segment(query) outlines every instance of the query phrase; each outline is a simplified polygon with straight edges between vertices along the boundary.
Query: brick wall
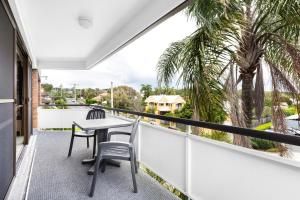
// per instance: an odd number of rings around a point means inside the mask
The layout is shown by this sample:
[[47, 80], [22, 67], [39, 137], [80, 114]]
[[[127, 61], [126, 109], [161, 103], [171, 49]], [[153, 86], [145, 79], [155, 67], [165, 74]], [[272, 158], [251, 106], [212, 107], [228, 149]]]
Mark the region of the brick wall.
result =
[[33, 69], [32, 72], [32, 117], [33, 123], [32, 121], [33, 127], [34, 128], [38, 128], [38, 112], [37, 110], [41, 100], [40, 95], [40, 82], [39, 73], [37, 69]]

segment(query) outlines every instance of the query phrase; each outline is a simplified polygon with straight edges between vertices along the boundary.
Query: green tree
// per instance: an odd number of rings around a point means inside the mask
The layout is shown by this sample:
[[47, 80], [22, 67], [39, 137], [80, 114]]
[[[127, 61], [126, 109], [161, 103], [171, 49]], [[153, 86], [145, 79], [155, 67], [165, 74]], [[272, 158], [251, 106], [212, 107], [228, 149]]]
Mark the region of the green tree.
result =
[[85, 103], [89, 105], [94, 104], [98, 103], [97, 102], [96, 100], [92, 99], [87, 99], [86, 98]]
[[91, 88], [88, 88], [84, 90], [84, 94], [83, 94], [85, 99], [91, 99], [97, 96], [97, 94], [96, 90]]
[[140, 92], [143, 96], [143, 101], [147, 98], [152, 94], [152, 86], [148, 84], [142, 84], [141, 87]]
[[56, 100], [55, 101], [55, 105], [60, 109], [62, 109], [66, 107], [64, 106], [66, 103], [65, 99], [61, 98]]
[[53, 85], [52, 84], [44, 83], [46, 84], [41, 84], [41, 85], [45, 92], [50, 93], [52, 91], [53, 87]]
[[162, 87], [158, 87], [154, 89], [153, 94], [156, 95], [162, 95], [160, 94], [169, 95], [176, 95], [176, 91], [177, 93], [176, 89], [168, 87], [169, 86], [166, 86]]
[[[139, 111], [143, 111], [142, 100], [141, 96], [137, 91], [132, 88], [128, 86], [119, 86], [113, 88], [114, 100], [114, 107], [116, 108], [134, 110]], [[106, 99], [110, 106], [110, 92], [109, 90], [109, 94], [106, 98]]]
[[176, 116], [180, 118], [187, 119], [192, 119], [193, 113], [192, 105], [188, 102], [179, 110], [176, 110], [175, 113]]
[[[253, 110], [258, 120], [263, 112], [264, 100], [263, 68], [269, 68], [273, 85], [272, 101], [273, 123], [275, 131], [285, 132], [284, 115], [279, 105], [280, 91], [284, 90], [289, 92], [296, 97], [299, 91], [300, 61], [299, 37], [300, 27], [299, 1], [273, 0], [231, 0], [227, 1], [213, 0], [194, 0], [187, 10], [188, 16], [196, 21], [198, 28], [194, 33], [180, 41], [172, 43], [168, 49], [163, 53], [158, 64], [158, 78], [159, 82], [169, 83], [176, 73], [179, 73], [184, 86], [189, 93], [195, 110], [201, 120], [206, 120], [211, 108], [219, 107], [223, 97], [220, 79], [227, 75], [226, 82], [226, 94], [231, 106], [230, 115], [233, 125], [250, 128], [252, 124]], [[241, 136], [234, 136], [234, 143], [246, 147], [250, 147], [250, 142], [248, 138]], [[237, 95], [237, 87], [240, 83], [241, 87], [241, 95]]]

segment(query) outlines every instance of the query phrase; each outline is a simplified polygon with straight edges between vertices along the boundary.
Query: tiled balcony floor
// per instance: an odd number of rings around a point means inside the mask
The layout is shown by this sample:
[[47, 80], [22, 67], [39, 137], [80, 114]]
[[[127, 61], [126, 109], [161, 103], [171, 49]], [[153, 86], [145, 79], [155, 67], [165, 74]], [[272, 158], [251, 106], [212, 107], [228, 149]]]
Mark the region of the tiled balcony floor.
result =
[[121, 167], [119, 168], [108, 166], [104, 174], [99, 172], [95, 193], [93, 198], [88, 197], [88, 192], [91, 184], [92, 176], [87, 176], [87, 171], [91, 166], [81, 165], [81, 161], [91, 155], [91, 149], [86, 149], [86, 140], [83, 138], [75, 138], [72, 157], [67, 158], [67, 154], [70, 140], [70, 132], [45, 132], [38, 134], [37, 139], [36, 150], [28, 192], [28, 200], [69, 200], [98, 199], [107, 200], [138, 199], [153, 200], [158, 199], [160, 200], [179, 199], [177, 198], [140, 170], [137, 176], [138, 189], [138, 193], [133, 193], [132, 181], [131, 179], [130, 168], [127, 162], [122, 162]]

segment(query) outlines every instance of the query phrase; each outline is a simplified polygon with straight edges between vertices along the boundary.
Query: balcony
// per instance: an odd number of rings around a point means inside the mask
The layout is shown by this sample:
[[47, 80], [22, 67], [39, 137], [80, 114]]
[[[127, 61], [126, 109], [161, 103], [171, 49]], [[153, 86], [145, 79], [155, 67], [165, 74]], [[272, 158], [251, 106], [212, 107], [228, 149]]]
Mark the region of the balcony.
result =
[[[87, 194], [88, 194], [92, 176], [88, 176], [87, 172], [91, 165], [82, 165], [81, 161], [85, 158], [89, 157], [92, 153], [91, 149], [86, 149], [86, 140], [82, 139], [75, 140], [74, 150], [71, 158], [67, 158], [67, 152], [70, 140], [70, 131], [61, 132], [53, 131], [43, 131], [38, 133], [36, 144], [36, 150], [27, 197], [32, 200], [53, 199], [90, 199]], [[137, 177], [139, 193], [133, 193], [130, 171], [130, 167], [127, 162], [122, 163], [120, 168], [112, 167], [108, 166], [105, 173], [99, 173], [97, 187], [94, 195], [94, 199], [149, 199], [164, 199], [169, 200], [174, 199], [178, 199], [164, 188], [140, 170], [140, 172]]]
[[[142, 166], [147, 167], [191, 199], [220, 199], [237, 200], [244, 199], [248, 200], [259, 199], [296, 199], [300, 177], [300, 163], [266, 153], [200, 137], [187, 132], [178, 131], [142, 122], [139, 128], [136, 144], [138, 161]], [[84, 118], [89, 107], [79, 107], [68, 109], [44, 109], [39, 107], [39, 126], [40, 130], [37, 135], [36, 150], [28, 191], [28, 199], [88, 199], [88, 192], [92, 178], [86, 174], [89, 167], [81, 164], [81, 160], [91, 154], [91, 149], [87, 150], [85, 140], [80, 139], [76, 140], [74, 150], [71, 158], [67, 158], [67, 154], [70, 137], [70, 131], [50, 131], [45, 129], [56, 128], [70, 128], [73, 120]], [[137, 178], [139, 191], [137, 194], [133, 193], [130, 178], [129, 167], [126, 163], [122, 163], [120, 168], [109, 167], [104, 174], [100, 173], [94, 198], [113, 199], [178, 199], [147, 174], [140, 170]], [[112, 115], [108, 116], [120, 118], [121, 116]], [[125, 138], [113, 138], [118, 141]], [[121, 117], [127, 120], [133, 119]]]
[[[0, 78], [0, 199], [6, 198], [15, 200], [24, 199], [34, 200], [63, 199], [87, 199], [92, 177], [86, 173], [90, 166], [81, 164], [82, 159], [91, 156], [91, 149], [87, 149], [85, 140], [80, 139], [76, 140], [72, 157], [67, 157], [72, 121], [84, 119], [90, 107], [84, 106], [70, 107], [66, 109], [46, 109], [39, 106], [40, 79], [39, 70], [43, 69], [76, 70], [87, 70], [102, 62], [159, 24], [191, 4], [192, 0], [162, 0], [95, 1], [54, 1], [48, 0], [40, 1], [2, 0], [0, 4]], [[140, 124], [135, 145], [137, 152], [137, 158], [140, 168], [137, 178], [139, 193], [132, 193], [131, 181], [128, 164], [122, 162], [120, 168], [108, 167], [106, 174], [99, 173], [94, 199], [178, 199], [178, 196], [166, 189], [166, 184], [170, 188], [180, 192], [182, 199], [213, 200], [266, 200], [299, 199], [300, 171], [300, 163], [294, 160], [280, 157], [274, 154], [245, 148], [195, 135], [192, 128], [214, 130], [251, 137], [270, 140], [288, 145], [288, 148], [300, 151], [300, 137], [295, 135], [285, 135], [272, 132], [270, 133], [199, 121], [195, 121], [145, 113], [107, 108], [108, 117], [131, 121], [133, 117], [142, 116], [152, 120], [161, 120], [171, 123], [181, 123], [181, 130], [166, 128], [144, 121]], [[275, 5], [264, 11], [266, 15], [259, 16], [255, 7], [249, 9], [256, 22], [263, 25], [261, 29], [250, 27], [246, 30], [267, 30], [262, 36], [268, 37], [272, 34], [265, 28], [283, 21], [272, 22], [280, 17], [267, 16], [275, 9], [281, 15], [295, 6], [279, 9]], [[259, 51], [251, 52], [251, 47], [244, 55], [255, 53], [258, 61], [266, 55], [262, 50], [273, 49], [262, 44], [274, 43], [278, 38], [270, 41], [258, 35], [262, 42], [261, 46], [255, 43]], [[237, 30], [243, 30], [245, 24], [249, 25], [248, 20], [244, 22], [238, 17], [236, 21], [242, 21], [241, 26], [231, 25], [235, 36]], [[151, 177], [147, 171], [151, 171], [167, 183], [161, 184]], [[234, 47], [248, 36], [248, 31], [243, 36], [232, 42]], [[144, 59], [138, 69], [146, 74], [147, 63]], [[283, 19], [296, 23], [292, 12]], [[274, 25], [274, 38], [280, 29], [286, 26], [280, 25], [278, 30]], [[140, 52], [149, 54], [150, 47], [146, 46]], [[170, 111], [170, 107], [163, 106], [162, 113]], [[227, 2], [220, 1], [227, 13]], [[236, 49], [247, 49], [248, 42]], [[124, 137], [116, 137], [112, 139], [124, 141]], [[279, 45], [287, 49], [287, 42]], [[271, 20], [264, 24], [259, 20]], [[257, 74], [258, 68], [249, 75]], [[245, 6], [241, 4], [240, 11], [244, 10]], [[184, 30], [179, 23], [174, 25]], [[223, 30], [218, 30], [214, 33], [223, 33]], [[33, 128], [39, 128], [33, 135]], [[285, 54], [277, 57], [287, 58]], [[253, 0], [253, 5], [260, 3]], [[134, 59], [140, 56], [134, 54]], [[128, 65], [119, 65], [124, 68]]]

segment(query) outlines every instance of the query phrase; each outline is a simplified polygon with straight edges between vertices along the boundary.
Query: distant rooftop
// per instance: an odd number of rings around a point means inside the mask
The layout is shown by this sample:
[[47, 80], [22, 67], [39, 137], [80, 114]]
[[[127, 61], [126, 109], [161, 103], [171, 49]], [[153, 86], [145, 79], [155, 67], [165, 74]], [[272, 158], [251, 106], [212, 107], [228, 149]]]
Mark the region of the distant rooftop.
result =
[[147, 103], [185, 103], [186, 101], [179, 95], [152, 95], [148, 97], [145, 101]]

